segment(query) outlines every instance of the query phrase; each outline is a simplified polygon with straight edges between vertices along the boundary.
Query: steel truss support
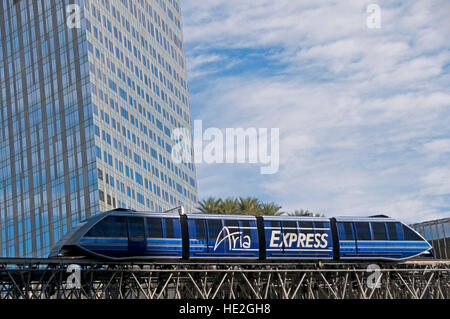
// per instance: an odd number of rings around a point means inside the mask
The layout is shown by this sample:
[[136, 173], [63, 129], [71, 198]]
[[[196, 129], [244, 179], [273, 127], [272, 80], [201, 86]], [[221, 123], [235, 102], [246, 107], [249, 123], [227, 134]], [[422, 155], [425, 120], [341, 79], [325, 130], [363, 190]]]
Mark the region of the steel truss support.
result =
[[[292, 263], [276, 264], [261, 263], [245, 264], [175, 263], [102, 263], [79, 260], [58, 260], [0, 260], [0, 299], [178, 299], [184, 298], [221, 299], [315, 299], [322, 298], [345, 299], [350, 298], [373, 299], [424, 299], [450, 299], [450, 261], [441, 261], [408, 262], [399, 264], [381, 264], [369, 267], [364, 263], [320, 263], [316, 264], [308, 263], [296, 264]], [[74, 281], [67, 267], [72, 264], [79, 265], [79, 277]]]

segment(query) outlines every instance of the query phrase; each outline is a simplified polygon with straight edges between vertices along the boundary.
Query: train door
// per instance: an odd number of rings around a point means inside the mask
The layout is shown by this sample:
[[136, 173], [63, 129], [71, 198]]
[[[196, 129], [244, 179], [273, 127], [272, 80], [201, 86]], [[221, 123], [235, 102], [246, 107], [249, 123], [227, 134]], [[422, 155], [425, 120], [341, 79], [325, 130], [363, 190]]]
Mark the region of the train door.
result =
[[221, 244], [221, 238], [220, 238], [223, 232], [222, 220], [218, 219], [208, 219], [207, 221], [208, 237], [207, 244], [208, 242], [208, 253], [211, 254], [223, 255], [225, 252], [225, 244]]
[[355, 222], [356, 235], [357, 245], [357, 256], [360, 257], [373, 257], [372, 252], [373, 254], [373, 247], [372, 249], [373, 244], [371, 234], [370, 222]]
[[182, 243], [180, 223], [178, 218], [163, 218], [164, 223], [165, 237], [164, 235], [166, 246], [165, 253], [167, 256], [171, 256], [182, 257]]
[[280, 221], [272, 220], [264, 220], [264, 229], [266, 241], [266, 258], [269, 259], [279, 258], [284, 256], [284, 252], [282, 236], [282, 230]]
[[159, 256], [164, 255], [165, 251], [165, 246], [162, 245], [165, 240], [163, 235], [162, 218], [158, 217], [151, 217], [147, 219], [147, 241], [146, 239], [147, 245], [146, 249], [147, 251], [147, 255], [152, 256]]
[[145, 226], [143, 217], [128, 217], [128, 236], [129, 234], [128, 242], [129, 256], [146, 256], [146, 245], [147, 247], [145, 232]]
[[388, 236], [385, 222], [371, 222], [372, 236], [373, 241], [372, 242], [373, 257], [388, 257], [395, 254], [392, 249], [389, 241], [388, 243]]
[[357, 246], [355, 233], [353, 223], [351, 222], [337, 222], [337, 228], [339, 243], [339, 252], [340, 258], [346, 259], [347, 258], [353, 258], [357, 257]]
[[206, 228], [206, 223], [205, 219], [196, 219], [188, 219], [189, 239], [189, 249], [191, 258], [200, 258], [208, 256], [208, 250]]

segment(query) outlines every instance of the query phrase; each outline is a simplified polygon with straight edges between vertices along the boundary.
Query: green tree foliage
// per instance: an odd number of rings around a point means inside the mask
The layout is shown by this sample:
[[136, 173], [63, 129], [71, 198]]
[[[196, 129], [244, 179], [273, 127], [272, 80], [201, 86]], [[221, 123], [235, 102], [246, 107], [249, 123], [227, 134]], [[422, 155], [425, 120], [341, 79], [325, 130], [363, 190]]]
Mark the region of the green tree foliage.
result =
[[260, 206], [260, 201], [256, 198], [252, 197], [242, 198], [244, 197], [239, 197], [238, 202], [239, 213], [245, 215], [255, 215], [259, 212]]
[[324, 215], [319, 214], [315, 214], [309, 211], [310, 210], [306, 210], [300, 209], [302, 210], [296, 210], [293, 212], [280, 212], [275, 215], [279, 215], [296, 216], [300, 216], [319, 217], [324, 217]]
[[223, 199], [212, 197], [210, 197], [199, 202], [199, 211], [206, 214], [216, 214], [239, 215], [251, 215], [255, 216], [272, 215], [306, 216], [315, 216], [319, 218], [320, 214], [314, 214], [306, 210], [296, 210], [293, 212], [285, 212], [281, 211], [281, 206], [272, 202], [264, 202], [254, 197], [249, 197], [229, 198]]
[[270, 203], [261, 203], [260, 208], [261, 215], [277, 215], [282, 207], [272, 202]]
[[230, 198], [228, 198], [224, 200], [220, 200], [220, 203], [218, 211], [221, 214], [226, 214], [231, 215], [240, 213], [239, 212], [238, 202], [236, 199]]
[[214, 213], [219, 213], [220, 211], [219, 209], [221, 205], [222, 201], [221, 199], [217, 199], [213, 197], [210, 197], [206, 199], [199, 202], [199, 210], [203, 213], [207, 214]]

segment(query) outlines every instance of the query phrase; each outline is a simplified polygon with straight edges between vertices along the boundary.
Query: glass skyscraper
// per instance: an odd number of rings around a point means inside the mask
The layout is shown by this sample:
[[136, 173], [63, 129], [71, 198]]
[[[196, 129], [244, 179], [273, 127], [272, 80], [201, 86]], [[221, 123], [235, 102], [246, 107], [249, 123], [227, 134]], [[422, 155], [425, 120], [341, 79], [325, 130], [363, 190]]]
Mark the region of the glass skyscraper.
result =
[[11, 0], [0, 2], [0, 254], [4, 257], [45, 257], [53, 246], [62, 236], [83, 219], [100, 212], [119, 207], [150, 211], [162, 211], [182, 204], [189, 211], [195, 209], [197, 202], [195, 168], [193, 164], [176, 164], [171, 158], [171, 131], [181, 127], [191, 130], [191, 123], [179, 0]]

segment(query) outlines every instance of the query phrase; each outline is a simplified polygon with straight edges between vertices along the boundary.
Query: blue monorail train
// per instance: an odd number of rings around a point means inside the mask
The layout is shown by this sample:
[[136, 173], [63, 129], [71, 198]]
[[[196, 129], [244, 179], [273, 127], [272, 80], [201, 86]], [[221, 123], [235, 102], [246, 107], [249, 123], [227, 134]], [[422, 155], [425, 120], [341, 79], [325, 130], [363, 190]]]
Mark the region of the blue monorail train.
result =
[[115, 260], [154, 260], [158, 259], [199, 260], [270, 260], [402, 260], [418, 256], [432, 256], [432, 247], [420, 234], [403, 223], [383, 215], [362, 218], [352, 217], [325, 218], [282, 216], [265, 216], [261, 217], [245, 216], [135, 212], [130, 210], [117, 209], [94, 216], [76, 226], [52, 249], [49, 257], [78, 256]]

